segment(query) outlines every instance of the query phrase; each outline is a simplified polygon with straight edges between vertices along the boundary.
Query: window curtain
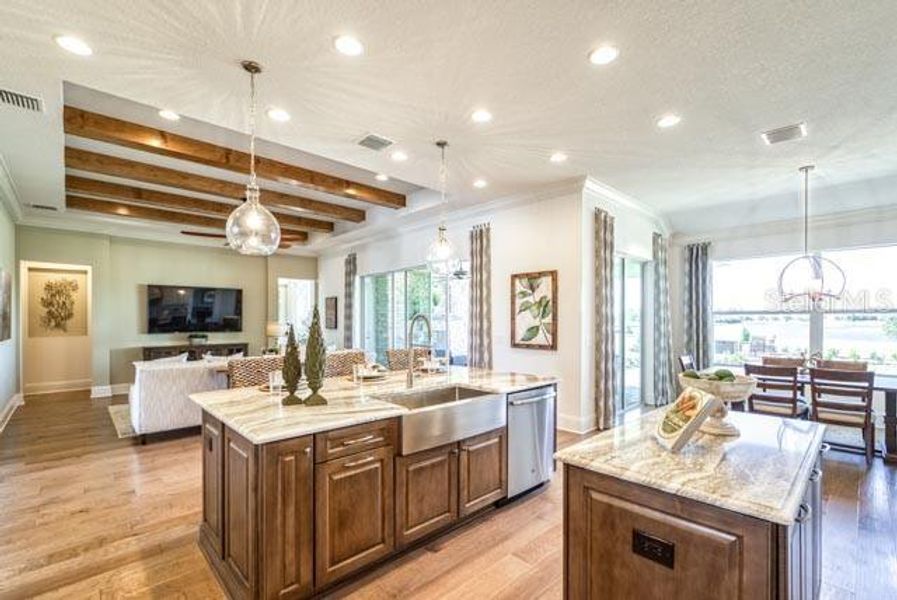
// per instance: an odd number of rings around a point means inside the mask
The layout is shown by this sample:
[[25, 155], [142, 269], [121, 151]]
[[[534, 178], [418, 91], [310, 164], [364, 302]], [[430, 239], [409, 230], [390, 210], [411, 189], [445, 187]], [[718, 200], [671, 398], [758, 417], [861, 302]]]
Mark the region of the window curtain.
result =
[[493, 367], [492, 344], [491, 298], [491, 229], [489, 224], [480, 224], [470, 230], [470, 260], [471, 270], [469, 320], [468, 362], [469, 366], [489, 369]]
[[653, 360], [653, 390], [654, 404], [660, 406], [668, 404], [675, 394], [675, 376], [672, 346], [668, 253], [668, 242], [660, 233], [654, 232], [653, 237], [653, 308], [654, 318], [653, 343], [654, 347]]
[[354, 348], [354, 321], [353, 317], [354, 313], [355, 285], [357, 274], [357, 262], [355, 253], [350, 253], [345, 260], [344, 267], [345, 271], [344, 294], [344, 310], [343, 329], [344, 340], [343, 345], [345, 349], [349, 349]]
[[595, 306], [595, 335], [594, 358], [595, 380], [594, 397], [597, 427], [601, 430], [607, 429], [613, 426], [614, 412], [614, 336], [613, 328], [614, 320], [613, 297], [614, 237], [614, 218], [604, 210], [596, 209], [594, 219], [594, 230]]
[[685, 335], [686, 353], [691, 354], [698, 369], [708, 368], [712, 362], [712, 286], [709, 256], [710, 242], [686, 245], [685, 250]]

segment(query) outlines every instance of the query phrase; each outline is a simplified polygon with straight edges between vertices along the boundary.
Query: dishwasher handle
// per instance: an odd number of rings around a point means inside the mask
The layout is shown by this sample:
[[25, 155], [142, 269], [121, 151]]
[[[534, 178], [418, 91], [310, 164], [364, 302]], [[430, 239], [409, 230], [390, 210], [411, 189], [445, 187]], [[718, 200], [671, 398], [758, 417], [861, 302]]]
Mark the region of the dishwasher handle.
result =
[[522, 399], [520, 400], [510, 400], [509, 403], [512, 406], [517, 406], [526, 405], [553, 399], [556, 397], [556, 393], [551, 393], [533, 398]]

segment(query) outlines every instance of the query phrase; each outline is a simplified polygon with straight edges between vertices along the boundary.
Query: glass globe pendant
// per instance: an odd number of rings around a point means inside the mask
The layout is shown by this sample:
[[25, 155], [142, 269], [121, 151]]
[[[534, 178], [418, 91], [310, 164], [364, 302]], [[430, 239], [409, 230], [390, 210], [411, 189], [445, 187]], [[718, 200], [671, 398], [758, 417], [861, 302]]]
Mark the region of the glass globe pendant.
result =
[[242, 66], [250, 75], [250, 175], [246, 190], [245, 201], [229, 215], [226, 225], [226, 237], [231, 248], [244, 255], [268, 256], [274, 253], [280, 245], [281, 235], [279, 223], [275, 217], [260, 201], [260, 192], [257, 182], [255, 167], [255, 75], [261, 72], [261, 66], [251, 61], [243, 61]]
[[784, 268], [779, 276], [778, 287], [779, 297], [784, 304], [799, 299], [806, 299], [811, 308], [817, 306], [825, 299], [833, 300], [841, 297], [846, 286], [846, 278], [842, 269], [834, 262], [817, 254], [810, 254], [808, 248], [809, 182], [809, 172], [814, 169], [813, 165], [799, 168], [804, 177], [803, 191], [804, 209], [804, 254], [790, 261]]
[[[457, 269], [457, 261], [454, 248], [446, 234], [447, 229], [443, 221], [438, 228], [436, 239], [430, 244], [427, 255], [427, 262], [430, 272], [437, 277], [447, 277]], [[441, 203], [443, 216], [445, 212], [447, 172], [445, 153], [448, 142], [444, 140], [440, 140], [435, 143], [440, 148], [441, 154], [440, 181], [441, 189]]]

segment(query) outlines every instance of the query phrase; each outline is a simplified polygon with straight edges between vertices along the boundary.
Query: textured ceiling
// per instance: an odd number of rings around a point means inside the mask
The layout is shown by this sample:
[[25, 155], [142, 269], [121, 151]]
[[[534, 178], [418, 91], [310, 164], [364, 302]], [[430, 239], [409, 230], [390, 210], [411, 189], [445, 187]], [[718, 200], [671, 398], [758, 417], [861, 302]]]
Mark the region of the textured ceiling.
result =
[[[861, 8], [841, 1], [792, 2], [504, 1], [449, 1], [383, 2], [270, 0], [266, 2], [207, 0], [186, 2], [101, 0], [62, 1], [6, 0], [0, 6], [0, 84], [46, 97], [48, 114], [23, 116], [0, 107], [0, 153], [5, 156], [21, 193], [32, 198], [62, 193], [60, 100], [63, 80], [149, 105], [169, 108], [194, 119], [237, 130], [245, 129], [246, 80], [237, 60], [252, 57], [267, 68], [260, 82], [261, 104], [285, 107], [294, 117], [286, 124], [262, 122], [261, 135], [270, 141], [427, 187], [437, 187], [437, 153], [431, 142], [441, 136], [450, 140], [450, 190], [460, 206], [588, 174], [666, 213], [794, 191], [795, 168], [809, 160], [821, 165], [828, 185], [887, 176], [897, 172], [897, 45], [894, 41], [897, 2], [865, 0]], [[367, 131], [394, 139], [412, 158], [402, 165], [354, 144]], [[762, 145], [758, 132], [799, 121], [809, 123], [809, 138], [773, 147]], [[51, 40], [56, 33], [76, 34], [91, 43], [95, 55], [84, 59], [62, 52]], [[604, 68], [591, 66], [585, 57], [594, 44], [609, 41], [620, 47], [620, 59]], [[331, 44], [334, 35], [352, 33], [365, 42], [366, 55], [353, 59], [335, 53]], [[680, 126], [660, 132], [653, 124], [658, 114], [677, 110], [684, 117]], [[496, 117], [487, 126], [470, 123], [470, 111], [486, 105]], [[547, 162], [552, 150], [564, 150], [571, 158], [561, 166]], [[471, 189], [474, 177], [485, 177], [491, 183], [484, 191]]]

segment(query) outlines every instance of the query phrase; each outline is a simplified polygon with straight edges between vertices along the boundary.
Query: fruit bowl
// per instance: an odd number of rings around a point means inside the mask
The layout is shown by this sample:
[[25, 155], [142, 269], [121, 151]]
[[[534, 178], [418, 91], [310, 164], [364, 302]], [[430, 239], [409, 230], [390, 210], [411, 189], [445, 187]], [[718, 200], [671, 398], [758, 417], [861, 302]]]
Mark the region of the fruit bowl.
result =
[[755, 389], [757, 382], [754, 378], [741, 375], [735, 375], [733, 380], [728, 381], [689, 377], [680, 373], [678, 377], [680, 385], [683, 389], [687, 387], [692, 387], [708, 393], [726, 403], [741, 402], [746, 400]]

